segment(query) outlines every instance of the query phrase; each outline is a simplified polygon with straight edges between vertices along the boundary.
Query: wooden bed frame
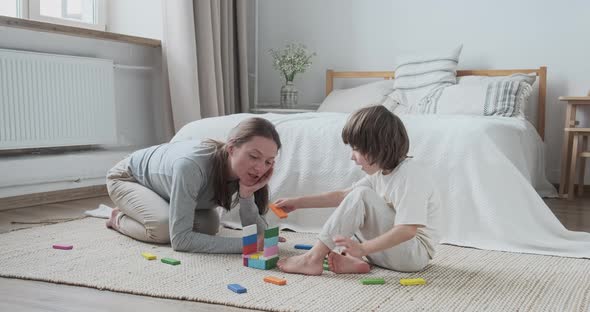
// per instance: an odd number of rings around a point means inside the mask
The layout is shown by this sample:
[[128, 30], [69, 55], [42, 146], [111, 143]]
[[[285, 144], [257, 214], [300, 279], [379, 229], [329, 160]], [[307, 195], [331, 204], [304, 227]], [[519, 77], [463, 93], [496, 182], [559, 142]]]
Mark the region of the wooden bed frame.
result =
[[[543, 66], [537, 69], [519, 69], [497, 70], [457, 70], [457, 76], [507, 76], [512, 74], [521, 73], [529, 74], [530, 73], [535, 73], [538, 78], [539, 87], [537, 111], [537, 123], [535, 126], [541, 138], [544, 140], [545, 124], [545, 114], [547, 67]], [[326, 97], [333, 89], [335, 78], [374, 78], [393, 79], [395, 76], [393, 71], [336, 71], [329, 69], [326, 72]]]

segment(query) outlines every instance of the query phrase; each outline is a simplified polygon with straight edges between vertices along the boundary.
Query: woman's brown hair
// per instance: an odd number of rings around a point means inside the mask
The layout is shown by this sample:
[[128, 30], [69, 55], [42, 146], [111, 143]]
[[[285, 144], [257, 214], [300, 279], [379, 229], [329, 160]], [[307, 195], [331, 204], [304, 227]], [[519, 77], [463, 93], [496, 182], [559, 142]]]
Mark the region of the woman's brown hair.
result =
[[[281, 148], [281, 144], [279, 135], [272, 123], [267, 120], [262, 118], [255, 117], [244, 120], [231, 130], [226, 143], [210, 139], [203, 142], [216, 148], [213, 159], [213, 169], [211, 173], [214, 186], [214, 196], [213, 200], [220, 206], [228, 210], [235, 206], [238, 201], [238, 195], [232, 203], [232, 193], [230, 193], [229, 184], [230, 170], [228, 162], [228, 155], [227, 146], [233, 146], [238, 147], [256, 137], [263, 137], [273, 140], [277, 146], [277, 150]], [[269, 197], [268, 185], [266, 185], [254, 193], [255, 202], [259, 210], [259, 214], [267, 214]]]
[[352, 114], [349, 118], [342, 131], [342, 138], [344, 143], [349, 145], [362, 154], [373, 164], [377, 164], [380, 169], [387, 172], [394, 170], [404, 159], [408, 158], [409, 144], [409, 140], [406, 129], [399, 117], [394, 114], [382, 105], [377, 105], [360, 109]]

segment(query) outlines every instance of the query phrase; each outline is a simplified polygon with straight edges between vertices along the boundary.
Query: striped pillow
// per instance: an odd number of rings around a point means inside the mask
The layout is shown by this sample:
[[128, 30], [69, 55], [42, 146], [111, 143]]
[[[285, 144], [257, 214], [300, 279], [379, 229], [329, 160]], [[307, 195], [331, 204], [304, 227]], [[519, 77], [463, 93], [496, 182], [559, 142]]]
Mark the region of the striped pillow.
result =
[[524, 117], [525, 106], [533, 90], [532, 86], [536, 78], [534, 75], [520, 74], [498, 77], [476, 76], [469, 76], [461, 77], [456, 85], [443, 89], [437, 99], [428, 106], [421, 109], [418, 113], [427, 114], [455, 114], [489, 116], [516, 117]]
[[483, 116], [495, 116], [512, 117], [519, 116], [522, 111], [523, 101], [517, 100], [524, 97], [528, 98], [532, 91], [532, 86], [522, 81], [510, 80], [504, 80], [491, 83], [488, 85], [484, 107]]
[[444, 87], [456, 84], [456, 68], [458, 64], [460, 54], [463, 46], [461, 45], [451, 50], [440, 53], [433, 53], [421, 55], [415, 55], [403, 56], [398, 59], [398, 65], [395, 71], [395, 77], [393, 86], [394, 91], [388, 95], [390, 101], [396, 104], [396, 113], [409, 113], [421, 111], [425, 106], [430, 106], [432, 101], [436, 99]]
[[459, 79], [459, 85], [480, 85], [486, 87], [485, 100], [483, 104], [483, 116], [490, 116], [517, 117], [523, 117], [526, 103], [533, 91], [533, 85], [536, 79], [536, 75], [526, 74], [515, 74], [508, 76], [493, 77], [481, 76], [466, 76]]

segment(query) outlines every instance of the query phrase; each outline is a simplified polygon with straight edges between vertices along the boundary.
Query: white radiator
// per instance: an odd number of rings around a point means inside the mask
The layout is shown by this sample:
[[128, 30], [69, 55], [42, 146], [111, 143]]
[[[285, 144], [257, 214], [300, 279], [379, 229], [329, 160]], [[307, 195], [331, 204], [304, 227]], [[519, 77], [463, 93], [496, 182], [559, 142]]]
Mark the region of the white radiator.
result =
[[0, 49], [0, 150], [52, 147], [109, 144], [114, 144], [117, 140], [114, 94], [114, 84], [113, 61], [104, 59], [77, 57]]

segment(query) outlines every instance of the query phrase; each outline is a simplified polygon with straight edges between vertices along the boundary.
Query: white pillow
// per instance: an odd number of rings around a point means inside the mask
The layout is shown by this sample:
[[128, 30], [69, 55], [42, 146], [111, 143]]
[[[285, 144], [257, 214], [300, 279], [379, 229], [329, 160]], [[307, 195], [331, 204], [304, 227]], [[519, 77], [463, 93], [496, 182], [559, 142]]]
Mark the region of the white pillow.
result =
[[347, 89], [334, 90], [329, 94], [318, 108], [317, 112], [341, 112], [350, 113], [364, 107], [383, 103], [387, 94], [389, 94], [393, 89], [393, 80], [382, 80]]
[[460, 54], [462, 49], [462, 45], [451, 50], [433, 53], [403, 56], [398, 59], [398, 65], [395, 70], [394, 91], [388, 95], [390, 101], [397, 104], [395, 113], [410, 113], [419, 111], [431, 106], [433, 101], [439, 96], [443, 88], [456, 83], [456, 68], [458, 64]]
[[434, 110], [424, 113], [447, 114], [461, 114], [487, 116], [520, 117], [524, 117], [524, 113], [528, 99], [532, 92], [532, 85], [537, 77], [533, 75], [521, 74], [515, 74], [510, 76], [491, 77], [483, 76], [470, 76], [460, 77], [457, 84], [446, 88], [442, 92], [439, 97]]

